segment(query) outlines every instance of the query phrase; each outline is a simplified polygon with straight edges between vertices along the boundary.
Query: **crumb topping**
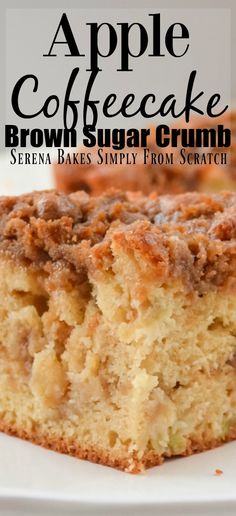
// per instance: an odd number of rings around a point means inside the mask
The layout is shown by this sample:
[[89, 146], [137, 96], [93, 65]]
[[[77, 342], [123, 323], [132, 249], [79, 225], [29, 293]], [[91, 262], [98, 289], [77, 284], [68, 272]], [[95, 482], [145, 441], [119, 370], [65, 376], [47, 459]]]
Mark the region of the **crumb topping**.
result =
[[132, 249], [139, 252], [141, 258], [164, 264], [169, 276], [181, 276], [194, 285], [201, 280], [207, 283], [222, 284], [228, 276], [234, 277], [236, 250], [236, 193], [207, 194], [195, 193], [161, 196], [154, 194], [146, 197], [138, 193], [130, 193], [111, 190], [99, 197], [92, 197], [84, 192], [79, 192], [68, 195], [54, 191], [35, 192], [17, 197], [0, 197], [0, 250], [26, 263], [39, 267], [45, 267], [49, 262], [78, 271], [88, 268], [88, 259], [99, 254], [98, 268], [102, 262], [101, 258], [109, 255], [112, 241], [120, 242], [122, 248]]

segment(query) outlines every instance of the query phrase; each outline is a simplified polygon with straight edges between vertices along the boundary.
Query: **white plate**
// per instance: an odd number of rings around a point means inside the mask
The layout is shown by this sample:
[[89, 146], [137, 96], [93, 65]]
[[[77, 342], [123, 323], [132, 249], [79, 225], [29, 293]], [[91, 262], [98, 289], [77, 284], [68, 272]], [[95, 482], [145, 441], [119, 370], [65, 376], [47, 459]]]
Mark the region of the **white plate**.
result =
[[[153, 468], [140, 475], [132, 475], [55, 453], [15, 438], [0, 434], [0, 513], [5, 515], [4, 509], [12, 510], [11, 515], [18, 515], [67, 516], [71, 514], [95, 516], [111, 516], [125, 515], [140, 516], [157, 515], [170, 516], [179, 515], [188, 516], [235, 515], [236, 511], [235, 465], [236, 443], [232, 443], [211, 451], [185, 458], [170, 460], [160, 467]], [[223, 474], [219, 476], [214, 475], [216, 468], [223, 469]]]
[[0, 155], [0, 195], [16, 195], [34, 190], [48, 189], [53, 187], [53, 182], [50, 167], [46, 165], [10, 165], [10, 155], [7, 153]]
[[[236, 516], [236, 442], [205, 453], [182, 459], [171, 460], [138, 476], [131, 475], [52, 452], [11, 437], [0, 434], [0, 515], [5, 516], [67, 516], [72, 515], [111, 516], [200, 516]], [[45, 166], [9, 166], [7, 156], [1, 156], [0, 161], [0, 194], [17, 194], [35, 189], [50, 188], [52, 184], [50, 170]], [[214, 475], [217, 468], [223, 470], [223, 474], [219, 476]]]

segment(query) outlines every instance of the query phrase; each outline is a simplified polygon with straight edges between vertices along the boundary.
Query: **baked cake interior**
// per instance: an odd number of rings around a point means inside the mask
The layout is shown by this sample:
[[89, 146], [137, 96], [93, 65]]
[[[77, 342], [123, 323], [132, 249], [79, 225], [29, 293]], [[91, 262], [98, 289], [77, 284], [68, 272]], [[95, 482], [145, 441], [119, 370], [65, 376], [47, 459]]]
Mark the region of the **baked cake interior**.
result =
[[100, 256], [99, 243], [96, 260], [85, 273], [71, 272], [65, 277], [65, 263], [55, 262], [53, 267], [32, 267], [25, 261], [17, 261], [3, 252], [0, 259], [0, 425], [2, 430], [22, 436], [57, 450], [136, 472], [147, 466], [160, 463], [163, 456], [186, 454], [213, 446], [236, 436], [236, 384], [235, 363], [236, 341], [236, 289], [227, 282], [221, 285], [214, 284], [193, 289], [189, 288], [181, 277], [166, 274], [159, 255], [148, 255], [142, 250], [153, 243], [138, 235], [144, 246], [140, 251], [138, 242], [126, 246], [120, 230], [109, 240], [109, 252]]

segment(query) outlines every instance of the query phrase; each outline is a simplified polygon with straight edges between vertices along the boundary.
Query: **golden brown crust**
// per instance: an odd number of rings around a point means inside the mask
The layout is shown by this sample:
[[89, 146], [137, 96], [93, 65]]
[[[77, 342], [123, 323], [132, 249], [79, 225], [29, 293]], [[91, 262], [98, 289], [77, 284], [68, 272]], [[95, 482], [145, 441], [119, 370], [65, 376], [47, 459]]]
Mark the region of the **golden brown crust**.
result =
[[[60, 453], [67, 454], [80, 459], [87, 460], [91, 462], [108, 466], [130, 473], [136, 474], [141, 472], [146, 469], [162, 464], [165, 458], [177, 457], [176, 455], [166, 454], [163, 456], [156, 454], [152, 449], [145, 452], [141, 460], [138, 459], [135, 451], [132, 456], [126, 457], [115, 457], [106, 450], [100, 450], [94, 447], [83, 447], [71, 442], [67, 439], [53, 437], [49, 435], [45, 435], [35, 429], [34, 431], [30, 433], [13, 425], [9, 425], [0, 420], [0, 431], [26, 440], [43, 447]], [[209, 450], [236, 439], [236, 429], [231, 429], [230, 433], [221, 439], [212, 438], [211, 440], [198, 439], [189, 439], [186, 450], [177, 456], [187, 456]]]
[[17, 197], [0, 198], [0, 251], [32, 267], [38, 267], [52, 273], [52, 266], [66, 280], [66, 274], [84, 274], [107, 267], [112, 259], [112, 249], [114, 245], [133, 253], [138, 261], [143, 260], [148, 261], [150, 274], [164, 282], [173, 278], [180, 278], [190, 288], [205, 289], [215, 285], [225, 285], [230, 277], [231, 288], [235, 282], [236, 238], [236, 193], [211, 194], [189, 193], [176, 196], [158, 196], [154, 194], [148, 197], [137, 194], [127, 193], [111, 190], [102, 196], [94, 198], [81, 191], [68, 196], [53, 191], [37, 192]]
[[[8, 425], [1, 421], [0, 422], [0, 431], [5, 433], [11, 435], [24, 439], [48, 449], [61, 453], [70, 455], [80, 459], [87, 460], [91, 462], [108, 466], [132, 473], [138, 473], [144, 469], [145, 463], [138, 460], [135, 456], [115, 458], [111, 456], [107, 450], [101, 450], [91, 447], [84, 448], [63, 438], [56, 438], [49, 435], [44, 435], [36, 430], [31, 433], [12, 425]], [[161, 464], [163, 460], [160, 456], [152, 457], [148, 453], [148, 467]]]

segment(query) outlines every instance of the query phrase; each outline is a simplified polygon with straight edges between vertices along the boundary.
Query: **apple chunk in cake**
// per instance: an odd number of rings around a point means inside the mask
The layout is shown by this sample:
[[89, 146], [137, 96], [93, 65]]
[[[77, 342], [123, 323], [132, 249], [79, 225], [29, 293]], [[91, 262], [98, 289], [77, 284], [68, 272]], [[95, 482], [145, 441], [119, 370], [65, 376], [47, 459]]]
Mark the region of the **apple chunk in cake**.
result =
[[228, 193], [214, 195], [192, 194], [158, 197], [112, 191], [101, 197], [92, 198], [83, 192], [67, 195], [50, 191], [0, 199], [0, 426], [1, 430], [66, 453], [133, 472], [161, 463], [165, 457], [184, 455], [210, 448], [236, 437], [236, 194]]

